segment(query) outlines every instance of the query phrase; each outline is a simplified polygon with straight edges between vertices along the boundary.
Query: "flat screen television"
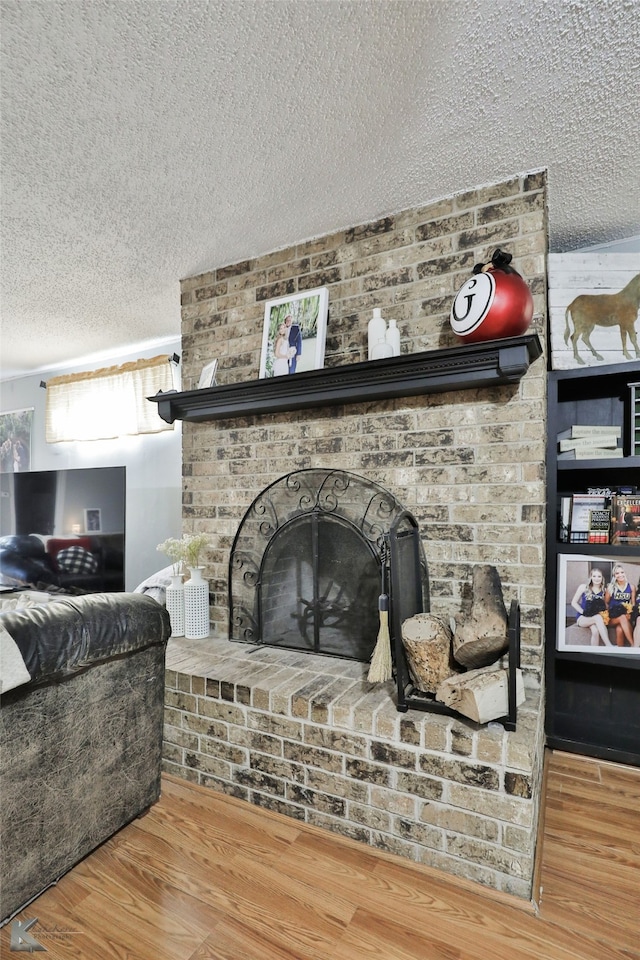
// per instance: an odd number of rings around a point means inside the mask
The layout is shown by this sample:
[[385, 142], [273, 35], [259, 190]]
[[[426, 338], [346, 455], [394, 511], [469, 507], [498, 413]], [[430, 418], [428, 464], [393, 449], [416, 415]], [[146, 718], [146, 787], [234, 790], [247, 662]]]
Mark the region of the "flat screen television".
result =
[[44, 589], [74, 593], [124, 591], [126, 472], [125, 466], [19, 472], [0, 474], [0, 581], [5, 587], [33, 586]]

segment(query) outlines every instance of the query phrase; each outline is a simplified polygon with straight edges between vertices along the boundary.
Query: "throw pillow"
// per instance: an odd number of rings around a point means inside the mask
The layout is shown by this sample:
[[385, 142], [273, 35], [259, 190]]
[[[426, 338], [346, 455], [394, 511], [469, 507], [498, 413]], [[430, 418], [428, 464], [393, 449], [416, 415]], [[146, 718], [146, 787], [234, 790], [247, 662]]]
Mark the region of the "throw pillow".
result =
[[64, 549], [58, 552], [56, 559], [59, 568], [64, 571], [69, 573], [88, 574], [95, 573], [98, 568], [98, 561], [96, 557], [81, 546], [72, 546]]

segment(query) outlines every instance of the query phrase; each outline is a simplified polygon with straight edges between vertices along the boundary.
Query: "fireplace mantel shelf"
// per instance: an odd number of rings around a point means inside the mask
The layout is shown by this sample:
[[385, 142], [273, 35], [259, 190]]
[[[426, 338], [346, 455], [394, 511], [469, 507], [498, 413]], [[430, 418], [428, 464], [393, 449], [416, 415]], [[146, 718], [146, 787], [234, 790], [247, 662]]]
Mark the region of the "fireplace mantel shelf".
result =
[[162, 393], [147, 399], [157, 403], [160, 417], [169, 423], [179, 420], [194, 422], [267, 414], [311, 408], [502, 385], [517, 382], [543, 351], [537, 334], [512, 338], [412, 354], [404, 354], [395, 358], [351, 364], [298, 373], [291, 377], [268, 378], [188, 391]]

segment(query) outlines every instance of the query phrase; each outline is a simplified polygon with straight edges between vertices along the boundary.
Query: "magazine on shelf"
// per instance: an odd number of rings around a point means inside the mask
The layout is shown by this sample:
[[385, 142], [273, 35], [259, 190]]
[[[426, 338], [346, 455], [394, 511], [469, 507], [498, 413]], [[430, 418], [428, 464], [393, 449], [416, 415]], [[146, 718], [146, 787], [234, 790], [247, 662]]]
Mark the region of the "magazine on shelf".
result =
[[640, 495], [617, 494], [613, 499], [613, 519], [612, 544], [634, 544], [640, 548]]

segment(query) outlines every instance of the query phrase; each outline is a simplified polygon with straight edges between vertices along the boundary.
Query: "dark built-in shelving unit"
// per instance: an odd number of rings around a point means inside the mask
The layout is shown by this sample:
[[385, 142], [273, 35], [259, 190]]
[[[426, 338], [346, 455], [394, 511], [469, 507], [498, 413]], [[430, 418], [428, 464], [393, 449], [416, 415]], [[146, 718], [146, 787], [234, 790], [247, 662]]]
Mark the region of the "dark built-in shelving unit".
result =
[[285, 376], [179, 392], [166, 392], [147, 399], [158, 404], [159, 417], [169, 423], [179, 420], [196, 422], [273, 413], [332, 405], [372, 401], [465, 389], [497, 386], [518, 382], [542, 351], [538, 335], [525, 336], [399, 356], [395, 358], [357, 363], [297, 373], [290, 377]]
[[[561, 555], [584, 555], [595, 558], [628, 559], [640, 564], [640, 550], [634, 545], [567, 543], [559, 541], [559, 497], [586, 491], [588, 487], [615, 488], [625, 484], [640, 487], [640, 457], [631, 455], [631, 384], [640, 380], [640, 361], [620, 364], [550, 372], [548, 383], [548, 451], [547, 455], [548, 503], [546, 630], [546, 741], [551, 747], [618, 762], [640, 765], [640, 655], [605, 652], [591, 653], [557, 649], [559, 605], [558, 589], [559, 559]], [[586, 460], [557, 460], [557, 433], [577, 423], [621, 426], [624, 457]]]

